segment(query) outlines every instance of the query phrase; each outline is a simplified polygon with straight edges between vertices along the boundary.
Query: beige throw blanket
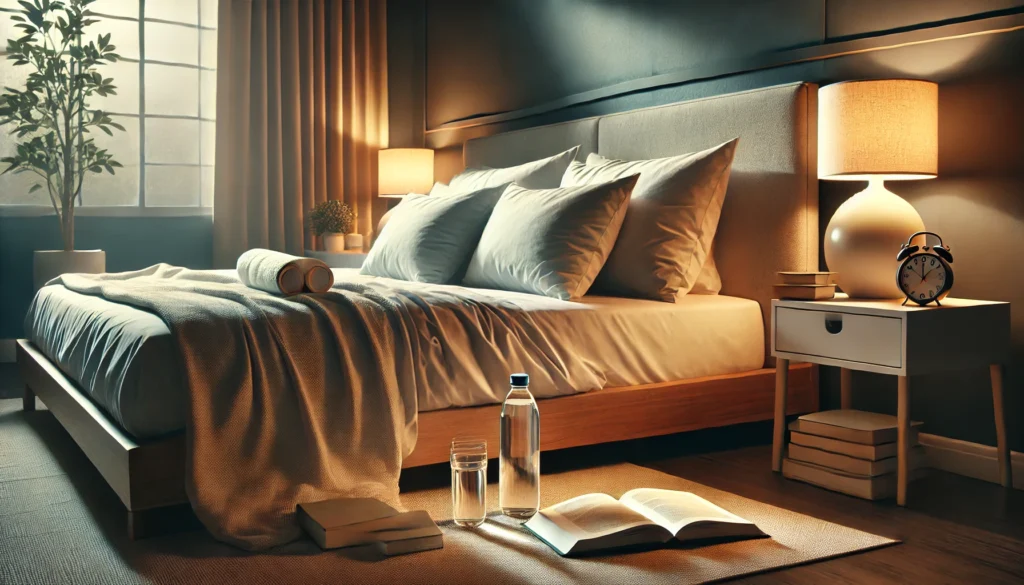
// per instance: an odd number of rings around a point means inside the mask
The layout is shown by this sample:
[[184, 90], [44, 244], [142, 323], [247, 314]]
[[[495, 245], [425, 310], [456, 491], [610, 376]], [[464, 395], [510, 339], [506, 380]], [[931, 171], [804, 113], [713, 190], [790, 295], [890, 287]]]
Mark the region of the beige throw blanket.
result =
[[398, 295], [386, 295], [366, 284], [340, 283], [329, 293], [285, 298], [250, 289], [229, 275], [159, 265], [137, 272], [97, 275], [65, 275], [56, 281], [75, 291], [148, 310], [165, 319], [178, 345], [190, 396], [187, 447], [186, 491], [199, 518], [215, 537], [243, 548], [262, 549], [294, 540], [300, 533], [294, 518], [295, 504], [341, 496], [375, 497], [396, 505], [402, 458], [413, 450], [416, 438], [417, 391], [423, 384], [424, 369], [416, 364], [430, 338], [416, 333], [422, 311], [415, 302]]

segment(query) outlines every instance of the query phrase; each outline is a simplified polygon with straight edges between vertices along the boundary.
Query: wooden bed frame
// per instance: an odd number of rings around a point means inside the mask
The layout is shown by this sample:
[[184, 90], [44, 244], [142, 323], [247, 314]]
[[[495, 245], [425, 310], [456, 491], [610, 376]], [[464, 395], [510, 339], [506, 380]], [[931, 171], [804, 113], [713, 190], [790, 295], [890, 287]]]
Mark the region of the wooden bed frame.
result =
[[[765, 368], [742, 373], [628, 387], [612, 388], [568, 396], [538, 400], [543, 419], [541, 449], [547, 451], [773, 419], [774, 412], [775, 368]], [[24, 410], [34, 410], [36, 396], [44, 402], [127, 507], [129, 534], [134, 538], [146, 536], [148, 519], [161, 510], [188, 504], [184, 488], [185, 444], [183, 433], [158, 440], [139, 442], [128, 435], [79, 389], [77, 385], [28, 340], [18, 340], [17, 353], [19, 368], [25, 384]], [[447, 462], [453, 430], [482, 437], [497, 445], [500, 404], [426, 412], [419, 414], [419, 438], [414, 452], [402, 463], [407, 468]], [[817, 366], [801, 364], [789, 368], [788, 415], [818, 410]]]

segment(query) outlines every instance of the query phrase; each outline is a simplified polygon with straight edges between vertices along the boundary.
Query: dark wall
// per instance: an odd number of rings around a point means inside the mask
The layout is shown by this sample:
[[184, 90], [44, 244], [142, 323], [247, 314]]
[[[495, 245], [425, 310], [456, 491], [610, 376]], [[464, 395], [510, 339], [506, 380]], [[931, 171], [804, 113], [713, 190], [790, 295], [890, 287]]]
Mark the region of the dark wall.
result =
[[[423, 83], [403, 92], [404, 105], [392, 101], [392, 137], [396, 122], [417, 124], [406, 136], [417, 146], [415, 133], [424, 128], [426, 145], [450, 148], [438, 157], [438, 179], [444, 179], [458, 163], [459, 145], [467, 137], [794, 81], [828, 83], [848, 79], [907, 77], [931, 79], [940, 83], [940, 154], [939, 179], [889, 185], [917, 208], [929, 228], [940, 232], [953, 248], [957, 278], [955, 296], [1012, 301], [1014, 355], [1008, 369], [1007, 400], [1011, 447], [1024, 452], [1024, 385], [1024, 272], [1009, 268], [1024, 251], [1024, 49], [1024, 31], [961, 38], [739, 73], [605, 97], [505, 122], [450, 131], [437, 127], [446, 123], [553, 103], [572, 95], [716, 63], [729, 66], [800, 48], [835, 45], [851, 39], [879, 37], [970, 21], [981, 23], [1021, 12], [1024, 0], [799, 0], [711, 2], [583, 0], [495, 0], [485, 2], [389, 0], [389, 12], [408, 16], [423, 13], [419, 28], [407, 19], [409, 30], [423, 30], [423, 43], [389, 40], [390, 59], [403, 50], [421, 57]], [[986, 371], [915, 377], [912, 381], [912, 417], [925, 421], [927, 432], [994, 445], [991, 398]], [[867, 374], [855, 375], [855, 407], [894, 412], [895, 379]], [[862, 185], [821, 182], [821, 231], [836, 208]], [[838, 407], [838, 374], [823, 367], [823, 405]], [[401, 72], [391, 69], [391, 89], [395, 88]]]
[[[212, 268], [212, 216], [178, 217], [93, 217], [81, 216], [76, 218], [76, 249], [102, 249], [106, 251], [107, 270], [113, 272], [142, 268], [161, 262], [195, 268]], [[52, 216], [30, 217], [0, 217], [0, 340], [23, 336], [23, 320], [34, 293], [32, 279], [34, 250], [60, 249], [62, 245], [57, 219]]]

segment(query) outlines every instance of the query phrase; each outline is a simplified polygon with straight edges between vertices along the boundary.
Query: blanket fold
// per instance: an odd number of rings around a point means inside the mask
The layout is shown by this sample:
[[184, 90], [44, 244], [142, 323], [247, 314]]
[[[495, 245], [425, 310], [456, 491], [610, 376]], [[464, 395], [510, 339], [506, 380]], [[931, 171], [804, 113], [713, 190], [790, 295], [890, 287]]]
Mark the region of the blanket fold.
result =
[[513, 316], [518, 310], [514, 303], [490, 299], [484, 293], [458, 287], [404, 285], [387, 279], [341, 280], [324, 294], [284, 297], [245, 286], [233, 271], [196, 271], [162, 264], [134, 272], [96, 275], [66, 274], [53, 281], [77, 293], [96, 296], [153, 313], [166, 322], [174, 341], [187, 393], [185, 489], [196, 515], [215, 538], [252, 551], [290, 542], [302, 534], [295, 517], [296, 504], [340, 497], [373, 497], [398, 507], [398, 481], [403, 460], [415, 448], [419, 406], [456, 400], [452, 393], [476, 394], [470, 387], [492, 391], [492, 403], [502, 401], [510, 371], [529, 371], [536, 387], [557, 395], [603, 387], [603, 373], [543, 333], [531, 319]]
[[288, 296], [304, 292], [323, 293], [330, 289], [334, 282], [333, 273], [327, 265], [319, 259], [299, 257], [271, 250], [255, 248], [247, 251], [240, 256], [236, 265], [239, 278], [244, 285], [266, 292]]

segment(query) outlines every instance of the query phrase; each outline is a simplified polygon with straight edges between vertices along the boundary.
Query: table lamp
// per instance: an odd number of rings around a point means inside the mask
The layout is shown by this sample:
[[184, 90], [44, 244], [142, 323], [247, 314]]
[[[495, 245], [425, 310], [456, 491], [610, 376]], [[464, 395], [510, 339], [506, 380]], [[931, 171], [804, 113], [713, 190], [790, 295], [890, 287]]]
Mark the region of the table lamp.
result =
[[378, 193], [380, 197], [391, 198], [400, 198], [409, 193], [417, 193], [428, 194], [433, 185], [433, 163], [434, 153], [432, 149], [418, 148], [394, 148], [379, 150], [378, 169]]
[[922, 219], [910, 204], [884, 187], [884, 180], [933, 179], [937, 173], [938, 108], [938, 85], [927, 81], [894, 79], [888, 80], [842, 82], [823, 87], [818, 92], [818, 178], [827, 180], [868, 181], [868, 187], [842, 204], [832, 217], [825, 232], [824, 253], [828, 269], [837, 273], [837, 283], [849, 296], [857, 298], [902, 298], [896, 283], [896, 254], [911, 234], [925, 229]]

